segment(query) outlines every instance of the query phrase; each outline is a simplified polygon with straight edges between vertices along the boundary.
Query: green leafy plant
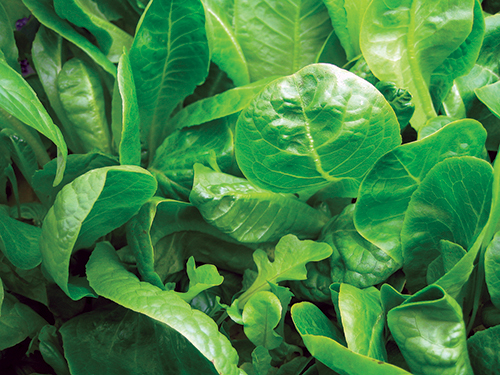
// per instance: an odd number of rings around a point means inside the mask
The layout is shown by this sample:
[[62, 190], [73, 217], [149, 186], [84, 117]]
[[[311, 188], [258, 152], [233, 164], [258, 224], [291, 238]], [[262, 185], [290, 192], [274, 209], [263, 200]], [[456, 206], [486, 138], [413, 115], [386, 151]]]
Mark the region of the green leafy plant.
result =
[[500, 19], [498, 1], [346, 0], [305, 0], [290, 2], [271, 0], [5, 0], [0, 5], [0, 365], [5, 374], [246, 374], [250, 375], [483, 374], [497, 373], [500, 342], [500, 162], [496, 155], [500, 144]]

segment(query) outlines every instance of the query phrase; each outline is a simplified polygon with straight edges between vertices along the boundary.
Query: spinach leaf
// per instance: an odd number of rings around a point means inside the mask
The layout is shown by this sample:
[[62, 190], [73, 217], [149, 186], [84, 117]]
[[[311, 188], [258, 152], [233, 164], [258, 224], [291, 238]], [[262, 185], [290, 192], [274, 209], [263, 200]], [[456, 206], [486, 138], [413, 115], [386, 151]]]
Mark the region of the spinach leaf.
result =
[[379, 91], [362, 79], [344, 70], [328, 64], [313, 64], [290, 76], [276, 80], [266, 87], [241, 114], [236, 127], [235, 144], [237, 161], [242, 171], [249, 180], [258, 186], [272, 191], [297, 193], [302, 190], [317, 190], [330, 183], [345, 180], [354, 196], [364, 175], [378, 158], [400, 144], [399, 124], [390, 106]]

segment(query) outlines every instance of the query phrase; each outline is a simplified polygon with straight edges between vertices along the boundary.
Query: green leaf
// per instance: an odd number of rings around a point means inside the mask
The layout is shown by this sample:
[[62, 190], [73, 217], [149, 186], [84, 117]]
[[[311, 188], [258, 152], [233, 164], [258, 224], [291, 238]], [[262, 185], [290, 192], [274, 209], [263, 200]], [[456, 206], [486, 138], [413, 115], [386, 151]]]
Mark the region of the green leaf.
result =
[[332, 249], [325, 243], [316, 242], [308, 240], [301, 241], [292, 235], [286, 235], [277, 243], [274, 253], [274, 261], [270, 262], [266, 252], [260, 249], [255, 250], [253, 254], [254, 261], [257, 266], [258, 272], [257, 277], [252, 284], [238, 299], [240, 308], [244, 307], [250, 297], [259, 291], [270, 289], [269, 283], [277, 284], [282, 281], [293, 280], [303, 280], [307, 278], [307, 271], [305, 265], [309, 262], [316, 262], [326, 258], [331, 254]]
[[452, 122], [456, 121], [457, 119], [452, 117], [446, 116], [438, 116], [429, 120], [428, 120], [424, 127], [418, 131], [417, 140], [420, 140], [435, 133], [439, 130], [447, 125]]
[[307, 189], [316, 191], [330, 183], [342, 181], [348, 183], [354, 197], [364, 175], [378, 158], [400, 144], [399, 124], [394, 113], [381, 93], [363, 79], [332, 65], [324, 64], [313, 64], [290, 76], [275, 80], [263, 90], [241, 114], [236, 126], [235, 143], [238, 165], [249, 180], [258, 186], [276, 192], [297, 192]]
[[182, 299], [189, 303], [192, 299], [202, 292], [212, 287], [220, 285], [225, 280], [219, 273], [214, 265], [208, 264], [204, 264], [199, 267], [196, 267], [194, 258], [192, 255], [188, 260], [186, 267], [186, 271], [189, 278], [189, 287], [187, 292], [183, 293], [179, 293]]
[[282, 236], [291, 233], [303, 238], [316, 237], [327, 220], [325, 216], [299, 200], [294, 196], [274, 193], [255, 187], [244, 179], [213, 171], [199, 164], [194, 164], [195, 178], [192, 191], [189, 198], [192, 204], [198, 208], [207, 222], [213, 225], [223, 232], [243, 243], [269, 242], [279, 240]]
[[207, 374], [214, 375], [218, 374], [211, 362], [206, 358], [185, 338], [169, 326], [142, 314], [134, 312], [113, 304], [76, 317], [65, 323], [60, 330], [63, 338], [64, 352], [67, 358], [72, 375], [82, 375], [91, 373], [95, 375], [127, 375], [140, 374], [163, 375], [190, 374]]
[[371, 2], [366, 11], [361, 30], [360, 44], [363, 55], [375, 76], [381, 80], [394, 82], [399, 87], [406, 89], [412, 94], [415, 107], [415, 112], [410, 124], [418, 131], [428, 119], [437, 116], [429, 90], [431, 75], [446, 59], [452, 53], [466, 40], [471, 31], [473, 23], [473, 12], [475, 0], [455, 0], [449, 1], [439, 0], [431, 3], [421, 0], [396, 0], [390, 1], [376, 0]]
[[0, 351], [13, 346], [21, 342], [28, 337], [32, 338], [47, 322], [39, 315], [28, 306], [18, 301], [15, 297], [10, 294], [5, 294], [1, 307], [0, 322]]
[[136, 85], [138, 103], [140, 111], [142, 139], [148, 141], [151, 159], [156, 148], [171, 129], [162, 129], [175, 107], [194, 91], [195, 87], [203, 82], [208, 74], [209, 60], [209, 51], [205, 28], [205, 19], [203, 6], [200, 0], [186, 2], [179, 0], [153, 0], [148, 5], [139, 22], [133, 44], [130, 51], [130, 59]]
[[406, 212], [412, 195], [422, 183], [425, 177], [433, 167], [441, 161], [450, 157], [467, 155], [481, 157], [483, 152], [486, 133], [479, 122], [469, 119], [452, 122], [433, 134], [416, 142], [407, 143], [396, 148], [379, 159], [367, 175], [360, 187], [359, 193], [354, 216], [355, 225], [361, 235], [379, 247], [387, 252], [400, 252], [400, 236]]
[[100, 153], [89, 153], [87, 154], [72, 154], [68, 155], [68, 159], [63, 180], [58, 186], [53, 187], [51, 183], [56, 173], [56, 161], [54, 160], [46, 164], [42, 170], [38, 170], [33, 177], [32, 186], [38, 197], [48, 209], [52, 206], [55, 200], [57, 193], [66, 185], [71, 182], [76, 178], [91, 170], [103, 167], [118, 165], [118, 161], [108, 155]]
[[117, 86], [113, 93], [112, 120], [112, 125], [113, 139], [115, 147], [118, 151], [120, 158], [120, 164], [125, 165], [136, 165], [140, 166], [141, 162], [140, 122], [138, 105], [134, 79], [129, 57], [125, 49], [119, 60], [117, 78]]
[[342, 345], [338, 340], [338, 334], [334, 329], [332, 324], [319, 308], [312, 304], [307, 302], [302, 302], [292, 306], [291, 312], [293, 321], [295, 326], [302, 338], [306, 347], [313, 357], [320, 361], [331, 369], [341, 374], [356, 375], [397, 375], [410, 374], [406, 371], [393, 365], [356, 353]]
[[270, 370], [272, 369], [271, 363], [272, 359], [271, 355], [269, 354], [269, 350], [262, 346], [257, 346], [252, 353], [252, 364], [255, 371], [255, 375], [268, 375]]
[[500, 81], [497, 81], [496, 83], [484, 86], [480, 88], [474, 90], [478, 99], [486, 105], [490, 110], [495, 115], [500, 118], [500, 101], [498, 98], [500, 94]]
[[347, 60], [350, 61], [361, 55], [360, 42], [360, 35], [362, 22], [367, 8], [370, 3], [370, 0], [355, 0], [351, 1], [341, 0], [324, 0], [325, 4], [328, 9], [332, 24], [336, 34], [337, 34], [343, 47], [346, 52]]
[[94, 35], [101, 50], [112, 63], [117, 63], [125, 46], [128, 50], [132, 44], [133, 37], [109, 21], [99, 9], [98, 4], [92, 1], [76, 0], [54, 0], [54, 7], [57, 13], [61, 18], [66, 19], [75, 25], [86, 29]]
[[496, 375], [500, 374], [500, 359], [498, 355], [498, 348], [500, 344], [500, 326], [495, 326], [479, 332], [475, 333], [472, 337], [467, 340], [467, 345], [471, 364], [475, 374], [487, 374]]
[[410, 93], [406, 90], [399, 88], [392, 82], [381, 81], [376, 83], [376, 87], [384, 96], [391, 106], [395, 113], [397, 117], [401, 129], [404, 129], [408, 124], [414, 112], [415, 107], [412, 101], [412, 97]]
[[52, 0], [23, 0], [24, 3], [38, 20], [45, 26], [53, 30], [69, 41], [73, 43], [81, 49], [88, 55], [107, 72], [113, 76], [116, 76], [116, 67], [100, 50], [87, 39], [76, 31], [67, 21], [60, 18], [56, 13], [53, 2]]
[[67, 155], [67, 147], [63, 137], [59, 129], [54, 123], [33, 90], [20, 74], [15, 71], [4, 61], [0, 59], [0, 106], [8, 113], [30, 127], [35, 129], [48, 138], [58, 147], [58, 167], [54, 185], [57, 185], [62, 179], [65, 167]]
[[35, 226], [27, 224], [9, 217], [1, 206], [0, 208], [0, 249], [14, 266], [18, 267], [25, 270], [31, 269], [37, 266], [42, 260], [39, 247], [39, 238], [41, 234], [41, 229]]
[[233, 23], [236, 36], [247, 61], [251, 82], [274, 75], [285, 75], [292, 74], [307, 65], [313, 63], [324, 42], [332, 30], [327, 10], [321, 0], [302, 0], [291, 2], [282, 2], [274, 0], [242, 0], [235, 2]]
[[66, 115], [59, 98], [57, 83], [57, 78], [63, 66], [62, 55], [63, 40], [60, 35], [42, 25], [41, 25], [33, 42], [32, 51], [32, 57], [36, 70], [38, 76], [49, 101], [50, 105], [56, 114], [62, 132], [70, 150], [76, 153], [83, 153], [83, 149], [80, 140], [76, 134], [72, 129], [73, 125]]
[[341, 214], [336, 216], [323, 228], [320, 240], [329, 244], [333, 250], [333, 255], [329, 258], [331, 269], [331, 281], [336, 282], [345, 282], [360, 288], [364, 288], [382, 282], [399, 268], [403, 264], [401, 250], [397, 248], [393, 249], [386, 249], [380, 248], [365, 239], [354, 226], [353, 218], [355, 210], [355, 205], [350, 205], [345, 208]]
[[19, 64], [18, 59], [19, 54], [14, 37], [13, 25], [16, 20], [11, 21], [4, 5], [0, 4], [0, 53], [2, 53], [5, 60], [10, 67], [19, 73], [21, 69]]
[[10, 157], [21, 172], [26, 181], [31, 185], [32, 178], [38, 167], [36, 156], [31, 146], [27, 143], [25, 139], [21, 137], [13, 130], [8, 128], [0, 131], [0, 144], [4, 143], [5, 148], [10, 151]]
[[233, 135], [225, 119], [221, 119], [195, 127], [187, 128], [176, 131], [166, 138], [156, 152], [153, 160], [148, 168], [157, 178], [159, 186], [159, 191], [163, 196], [175, 199], [187, 200], [193, 185], [194, 171], [193, 167], [195, 163], [200, 163], [206, 166], [211, 166], [225, 172], [229, 172], [234, 164], [234, 158]]
[[466, 156], [446, 159], [431, 169], [411, 198], [405, 217], [401, 234], [404, 262], [404, 271], [408, 280], [407, 286], [409, 290], [417, 290], [425, 286], [425, 277], [428, 265], [439, 255], [438, 246], [440, 240], [447, 240], [459, 244], [466, 250], [471, 247], [486, 223], [490, 212], [493, 176], [493, 171], [490, 164], [482, 160], [471, 157]]
[[248, 69], [247, 62], [241, 47], [238, 43], [232, 23], [232, 17], [227, 6], [234, 5], [229, 2], [227, 4], [217, 0], [203, 0], [203, 4], [205, 9], [207, 36], [213, 61], [224, 71], [227, 73], [236, 86], [242, 86], [250, 83], [250, 79]]
[[117, 166], [94, 169], [79, 177], [62, 189], [58, 194], [53, 206], [49, 211], [43, 223], [40, 244], [44, 268], [67, 295], [74, 300], [87, 296], [94, 296], [85, 279], [76, 277], [70, 279], [69, 266], [71, 255], [76, 250], [89, 247], [99, 238], [122, 225], [138, 212], [140, 208], [156, 191], [156, 182], [153, 176], [143, 169], [135, 166]]
[[259, 291], [251, 296], [245, 305], [242, 314], [244, 333], [252, 343], [257, 346], [261, 346], [268, 350], [276, 349], [283, 341], [283, 338], [275, 332], [275, 329], [281, 319], [282, 307], [279, 298], [271, 292], [267, 291]]
[[201, 124], [236, 113], [247, 107], [255, 96], [268, 84], [273, 81], [277, 77], [269, 77], [244, 86], [234, 88], [214, 96], [197, 101], [181, 110], [169, 120], [168, 127], [173, 130]]
[[380, 299], [380, 291], [374, 287], [370, 287], [365, 289], [359, 289], [351, 285], [344, 283], [340, 285], [339, 300], [338, 304], [341, 315], [342, 323], [348, 348], [356, 353], [382, 361], [387, 361], [387, 355], [385, 347], [384, 328], [385, 330], [385, 314], [382, 307]]
[[399, 306], [390, 310], [387, 315], [388, 325], [392, 334], [412, 372], [427, 374], [473, 374], [467, 352], [466, 335], [462, 312], [461, 308], [455, 300], [446, 294], [444, 290], [436, 286], [429, 286], [409, 298]]
[[173, 291], [164, 291], [146, 282], [139, 281], [135, 275], [127, 271], [120, 262], [113, 248], [108, 243], [99, 243], [91, 256], [87, 266], [87, 274], [91, 286], [98, 294], [134, 311], [139, 312], [169, 326], [181, 334], [203, 354], [206, 358], [212, 362], [219, 373], [230, 375], [236, 374], [243, 375], [242, 371], [237, 368], [238, 358], [236, 351], [225, 336], [218, 332], [218, 328], [214, 321], [198, 310], [194, 310]]
[[468, 74], [473, 67], [478, 58], [483, 40], [485, 29], [484, 17], [482, 11], [480, 1], [475, 0], [474, 5], [472, 30], [464, 42], [453, 52], [448, 56], [440, 66], [436, 68], [432, 74], [429, 88], [433, 98], [434, 108], [439, 109], [442, 101], [446, 98], [456, 78]]
[[53, 368], [57, 375], [70, 375], [68, 364], [64, 356], [64, 352], [62, 346], [56, 327], [49, 325], [45, 325], [40, 331], [38, 335], [38, 348], [45, 362]]
[[500, 274], [499, 270], [500, 258], [500, 232], [497, 232], [491, 242], [486, 249], [484, 255], [484, 265], [485, 279], [491, 299], [492, 303], [498, 308], [500, 308]]
[[73, 131], [78, 134], [85, 152], [96, 151], [107, 153], [111, 152], [110, 143], [111, 139], [109, 126], [106, 116], [104, 93], [100, 77], [91, 65], [78, 58], [74, 58], [65, 62], [57, 78], [57, 86], [61, 104], [65, 111], [66, 115], [73, 125]]

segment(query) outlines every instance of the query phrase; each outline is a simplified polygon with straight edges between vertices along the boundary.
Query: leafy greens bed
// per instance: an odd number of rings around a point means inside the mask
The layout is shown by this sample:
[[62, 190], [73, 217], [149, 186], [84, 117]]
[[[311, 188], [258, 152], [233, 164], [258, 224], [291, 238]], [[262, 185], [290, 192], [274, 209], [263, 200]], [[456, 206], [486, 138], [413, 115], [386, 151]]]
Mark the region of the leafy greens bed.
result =
[[497, 374], [500, 367], [500, 165], [495, 158], [500, 142], [500, 13], [499, 1], [449, 0], [294, 0], [39, 0], [5, 0], [0, 3], [0, 363], [1, 374], [253, 374], [257, 375], [398, 374]]

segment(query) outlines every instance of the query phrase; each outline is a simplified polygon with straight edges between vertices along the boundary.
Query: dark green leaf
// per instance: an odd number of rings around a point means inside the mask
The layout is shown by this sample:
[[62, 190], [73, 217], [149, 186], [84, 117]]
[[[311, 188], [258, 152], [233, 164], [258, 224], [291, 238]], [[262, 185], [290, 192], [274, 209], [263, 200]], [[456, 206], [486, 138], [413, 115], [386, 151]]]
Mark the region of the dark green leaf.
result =
[[475, 374], [484, 375], [496, 375], [500, 374], [500, 358], [498, 354], [498, 348], [500, 345], [500, 326], [495, 326], [483, 331], [479, 331], [467, 340], [467, 345], [471, 364]]
[[382, 93], [391, 106], [395, 113], [397, 117], [401, 129], [403, 129], [409, 122], [414, 112], [415, 107], [412, 101], [412, 97], [410, 93], [406, 90], [399, 88], [392, 82], [380, 81], [375, 85], [378, 90]]
[[212, 363], [199, 352], [186, 338], [170, 327], [142, 314], [114, 305], [110, 305], [76, 317], [63, 325], [60, 330], [63, 338], [65, 355], [68, 360], [72, 375], [82, 375], [86, 374], [101, 375], [173, 375], [184, 374], [188, 375], [201, 374], [214, 375], [218, 374]]
[[500, 308], [500, 274], [499, 270], [500, 262], [500, 232], [497, 232], [491, 243], [490, 243], [485, 251], [484, 256], [484, 266], [485, 278], [488, 289], [489, 295], [490, 293], [492, 303], [498, 308]]
[[20, 72], [20, 66], [18, 62], [18, 57], [19, 53], [16, 45], [14, 37], [13, 26], [16, 20], [11, 20], [3, 4], [0, 4], [0, 52], [5, 60], [9, 66], [18, 72]]
[[191, 1], [171, 0], [153, 0], [148, 5], [139, 22], [134, 41], [130, 51], [131, 64], [137, 89], [137, 97], [140, 111], [142, 139], [147, 141], [152, 154], [165, 136], [169, 134], [170, 129], [162, 129], [175, 107], [194, 91], [195, 87], [203, 82], [208, 74], [209, 60], [209, 52], [205, 26], [205, 18], [203, 6], [200, 0]]

